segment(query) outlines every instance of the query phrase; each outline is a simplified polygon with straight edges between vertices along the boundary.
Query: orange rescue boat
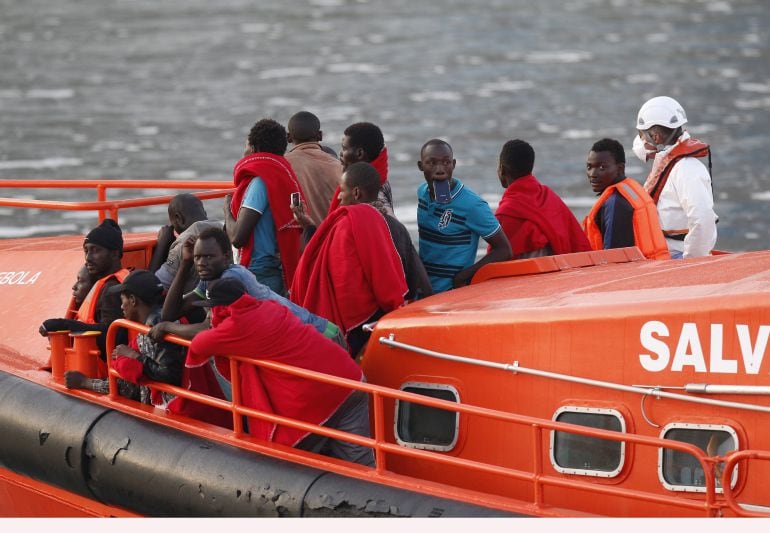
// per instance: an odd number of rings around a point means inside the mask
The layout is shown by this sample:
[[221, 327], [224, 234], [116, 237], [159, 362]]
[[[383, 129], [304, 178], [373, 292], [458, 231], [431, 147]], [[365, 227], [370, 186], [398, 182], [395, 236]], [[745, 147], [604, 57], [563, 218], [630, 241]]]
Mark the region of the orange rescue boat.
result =
[[[42, 320], [66, 312], [71, 281], [83, 261], [81, 236], [0, 240], [0, 291], [2, 331], [0, 361], [0, 516], [33, 516], [769, 516], [770, 496], [764, 488], [770, 472], [770, 361], [765, 360], [770, 329], [770, 252], [723, 254], [699, 259], [647, 261], [636, 247], [497, 263], [480, 269], [470, 286], [427, 298], [390, 313], [377, 322], [361, 364], [369, 382], [358, 383], [267, 362], [250, 363], [363, 390], [370, 394], [372, 437], [367, 439], [244, 407], [236, 390], [230, 403], [157, 382], [153, 386], [226, 411], [233, 417], [233, 431], [122, 398], [116, 393], [116, 372], [110, 368], [111, 394], [65, 389], [61, 373], [94, 357], [93, 338], [41, 337], [36, 331]], [[372, 469], [251, 438], [238, 421], [246, 414], [372, 446], [378, 465]], [[0, 182], [0, 187], [49, 187], [72, 185], [98, 189], [97, 201], [75, 203], [0, 198], [0, 205], [24, 208], [91, 209], [116, 219], [120, 209], [167, 202], [170, 197], [107, 201], [106, 188], [214, 189], [200, 194], [210, 198], [227, 194], [227, 182]], [[155, 241], [155, 233], [125, 234], [124, 266], [147, 267]], [[146, 326], [119, 319], [109, 330], [108, 351], [118, 327], [146, 332]], [[53, 371], [43, 368], [52, 354]]]

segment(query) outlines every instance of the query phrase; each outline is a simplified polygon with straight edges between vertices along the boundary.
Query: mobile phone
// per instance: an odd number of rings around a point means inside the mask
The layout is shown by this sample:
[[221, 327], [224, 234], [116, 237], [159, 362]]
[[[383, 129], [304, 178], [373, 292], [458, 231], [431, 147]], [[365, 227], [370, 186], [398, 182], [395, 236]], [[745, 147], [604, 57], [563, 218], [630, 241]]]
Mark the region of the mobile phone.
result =
[[300, 194], [299, 192], [292, 192], [290, 196], [290, 206], [294, 207], [298, 207], [301, 203]]
[[435, 201], [438, 203], [445, 204], [450, 203], [451, 199], [450, 184], [448, 178], [447, 180], [435, 181], [432, 182]]

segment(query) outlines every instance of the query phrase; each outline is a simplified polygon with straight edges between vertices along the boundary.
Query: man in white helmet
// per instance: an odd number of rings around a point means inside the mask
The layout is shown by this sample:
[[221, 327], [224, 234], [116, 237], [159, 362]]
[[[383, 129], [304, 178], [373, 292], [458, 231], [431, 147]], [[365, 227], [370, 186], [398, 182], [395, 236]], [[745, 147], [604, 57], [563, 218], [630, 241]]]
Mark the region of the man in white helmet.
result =
[[[687, 119], [682, 107], [675, 99], [665, 96], [660, 96], [648, 100], [639, 111], [637, 119], [638, 136], [634, 139], [633, 152], [641, 161], [653, 160], [652, 168], [643, 186], [656, 203], [662, 228], [672, 258], [708, 256], [715, 246], [717, 237], [716, 226], [717, 217], [714, 211], [710, 171], [710, 150], [708, 145], [691, 137], [684, 129]], [[708, 169], [699, 159], [708, 157]]]

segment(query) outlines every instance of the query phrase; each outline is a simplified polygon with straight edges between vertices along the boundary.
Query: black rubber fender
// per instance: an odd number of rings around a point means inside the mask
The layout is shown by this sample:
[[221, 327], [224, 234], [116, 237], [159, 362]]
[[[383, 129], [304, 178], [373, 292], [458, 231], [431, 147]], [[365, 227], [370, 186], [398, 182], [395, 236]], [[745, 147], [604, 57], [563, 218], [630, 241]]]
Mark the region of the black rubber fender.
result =
[[511, 513], [469, 504], [378, 484], [327, 472], [315, 482], [305, 497], [304, 517], [392, 517], [396, 518], [411, 517], [435, 518], [442, 517], [511, 517], [516, 515]]
[[308, 489], [323, 471], [259, 455], [226, 445], [209, 441], [168, 428], [136, 419], [119, 412], [112, 412], [102, 418], [89, 434], [87, 451], [89, 486], [101, 502], [130, 509], [144, 515], [161, 517], [168, 516], [240, 517], [244, 516], [273, 517], [302, 517], [303, 500]]
[[73, 398], [4, 372], [0, 373], [0, 465], [7, 469], [34, 479], [50, 483], [55, 480], [54, 485], [84, 496], [92, 497], [84, 477], [86, 436], [91, 428], [109, 409]]

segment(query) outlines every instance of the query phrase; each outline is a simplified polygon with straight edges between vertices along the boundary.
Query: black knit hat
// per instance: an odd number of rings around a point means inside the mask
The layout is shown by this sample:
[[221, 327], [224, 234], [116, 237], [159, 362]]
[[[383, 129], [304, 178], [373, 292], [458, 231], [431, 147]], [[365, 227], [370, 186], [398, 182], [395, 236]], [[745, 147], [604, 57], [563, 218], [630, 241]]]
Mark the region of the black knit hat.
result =
[[90, 231], [87, 235], [84, 242], [94, 244], [110, 250], [119, 250], [122, 258], [123, 244], [122, 231], [116, 222], [111, 219], [105, 219], [101, 224]]
[[192, 302], [192, 305], [203, 307], [209, 307], [226, 305], [230, 305], [247, 292], [245, 287], [241, 281], [235, 278], [220, 278], [210, 283], [207, 288], [206, 293], [207, 299]]
[[146, 304], [152, 306], [159, 302], [163, 290], [163, 286], [155, 274], [147, 270], [134, 270], [126, 276], [122, 283], [108, 288], [108, 293], [121, 293], [125, 292], [136, 296]]

